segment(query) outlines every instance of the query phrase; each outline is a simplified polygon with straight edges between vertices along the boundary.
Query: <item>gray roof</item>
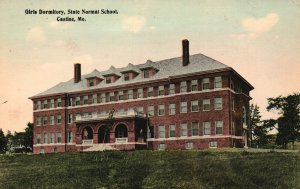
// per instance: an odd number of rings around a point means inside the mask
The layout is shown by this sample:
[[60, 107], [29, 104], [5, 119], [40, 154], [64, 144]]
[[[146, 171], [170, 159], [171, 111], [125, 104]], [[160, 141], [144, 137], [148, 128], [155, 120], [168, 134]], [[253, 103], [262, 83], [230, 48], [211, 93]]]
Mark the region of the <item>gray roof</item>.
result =
[[[218, 69], [229, 68], [229, 67], [222, 63], [213, 59], [202, 54], [197, 54], [193, 55], [190, 55], [190, 63], [186, 66], [182, 66], [182, 58], [180, 57], [158, 61], [154, 62], [150, 60], [143, 64], [135, 65], [129, 63], [126, 67], [120, 68], [116, 68], [112, 65], [108, 70], [99, 72], [99, 71], [95, 69], [91, 73], [81, 76], [81, 81], [75, 84], [73, 78], [65, 82], [62, 82], [51, 88], [47, 90], [32, 97], [33, 98], [46, 95], [73, 92], [88, 90], [93, 89], [102, 89], [108, 87], [118, 86], [135, 83], [155, 80], [162, 79], [166, 79], [170, 77], [177, 76], [199, 72], [214, 70]], [[139, 73], [133, 80], [128, 81], [124, 81], [122, 77], [113, 83], [107, 84], [103, 81], [96, 86], [90, 87], [87, 84], [86, 78], [96, 77], [104, 79], [105, 78], [103, 75], [115, 74], [121, 76], [124, 74], [120, 73], [128, 70], [133, 70]], [[148, 78], [141, 78], [142, 68], [153, 67], [159, 71], [152, 77]]]

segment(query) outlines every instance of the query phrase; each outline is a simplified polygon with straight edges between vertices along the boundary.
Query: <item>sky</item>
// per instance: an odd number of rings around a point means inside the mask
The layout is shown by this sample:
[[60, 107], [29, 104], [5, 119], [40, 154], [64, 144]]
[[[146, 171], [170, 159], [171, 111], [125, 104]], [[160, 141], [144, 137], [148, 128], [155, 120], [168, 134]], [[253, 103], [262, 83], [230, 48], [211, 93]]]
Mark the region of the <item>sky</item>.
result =
[[[96, 1], [86, 0], [78, 1], [56, 0], [42, 1], [0, 0], [0, 8], [0, 127], [5, 131], [23, 131], [27, 124], [33, 120], [33, 103], [27, 98], [46, 90], [61, 82], [69, 80], [73, 77], [73, 64], [77, 62], [81, 63], [82, 74], [91, 73], [95, 68], [100, 71], [108, 69], [112, 65], [116, 67], [125, 67], [128, 63], [137, 64], [145, 63], [148, 59], [155, 61], [181, 56], [181, 39], [188, 39], [190, 43], [190, 54], [201, 53], [219, 61], [233, 68], [256, 88], [251, 92], [252, 102], [259, 105], [263, 119], [275, 118], [279, 115], [275, 112], [266, 112], [267, 98], [300, 92], [300, 0], [255, 0], [251, 1], [235, 0], [206, 0], [140, 1], [132, 0], [116, 1], [108, 0]], [[68, 9], [75, 10], [117, 10], [119, 14], [79, 15], [67, 15]], [[67, 14], [61, 15], [24, 14], [26, 9], [33, 10], [63, 10]], [[57, 17], [84, 17], [87, 21], [65, 22], [57, 22]]]

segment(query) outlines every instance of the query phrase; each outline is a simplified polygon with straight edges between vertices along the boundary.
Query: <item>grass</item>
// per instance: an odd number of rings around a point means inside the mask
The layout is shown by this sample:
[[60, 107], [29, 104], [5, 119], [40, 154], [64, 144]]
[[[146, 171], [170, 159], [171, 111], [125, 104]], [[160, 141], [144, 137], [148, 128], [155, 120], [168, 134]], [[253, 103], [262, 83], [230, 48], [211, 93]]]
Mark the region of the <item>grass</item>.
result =
[[156, 188], [241, 188], [245, 189], [250, 188], [300, 188], [300, 157], [299, 153], [278, 153], [274, 152], [264, 153], [251, 152], [236, 150], [214, 150], [192, 151], [132, 151], [128, 152], [117, 151], [78, 153], [68, 153], [37, 155], [0, 155], [0, 188], [112, 188]]

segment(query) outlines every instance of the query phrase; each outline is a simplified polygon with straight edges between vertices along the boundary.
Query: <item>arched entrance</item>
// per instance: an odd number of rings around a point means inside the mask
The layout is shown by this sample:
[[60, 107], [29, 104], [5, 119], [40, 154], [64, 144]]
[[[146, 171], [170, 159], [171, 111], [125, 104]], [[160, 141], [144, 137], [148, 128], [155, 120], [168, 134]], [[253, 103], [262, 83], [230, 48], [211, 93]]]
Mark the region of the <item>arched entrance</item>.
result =
[[91, 127], [85, 127], [82, 132], [82, 139], [85, 140], [89, 140], [93, 139], [93, 131]]
[[110, 131], [107, 125], [103, 125], [99, 128], [98, 133], [98, 143], [109, 143], [110, 141]]
[[119, 124], [115, 129], [115, 138], [127, 138], [128, 136], [128, 132], [127, 128], [125, 124]]

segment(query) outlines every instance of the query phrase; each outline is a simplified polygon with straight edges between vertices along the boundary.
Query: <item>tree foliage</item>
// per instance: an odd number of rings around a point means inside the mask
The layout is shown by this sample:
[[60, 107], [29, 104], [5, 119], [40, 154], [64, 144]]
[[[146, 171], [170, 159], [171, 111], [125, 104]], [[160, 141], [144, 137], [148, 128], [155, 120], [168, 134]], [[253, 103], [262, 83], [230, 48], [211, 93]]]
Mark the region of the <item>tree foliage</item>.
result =
[[5, 153], [6, 152], [7, 144], [6, 138], [4, 134], [4, 133], [0, 127], [0, 154], [3, 153]]
[[286, 148], [288, 143], [292, 142], [294, 145], [294, 142], [298, 139], [300, 139], [300, 94], [294, 93], [294, 94], [286, 96], [287, 97], [281, 96], [274, 98], [268, 98], [268, 105], [267, 110], [269, 111], [271, 110], [275, 110], [279, 111], [280, 116], [277, 120], [278, 126], [278, 132], [276, 140], [276, 143], [284, 148]]

